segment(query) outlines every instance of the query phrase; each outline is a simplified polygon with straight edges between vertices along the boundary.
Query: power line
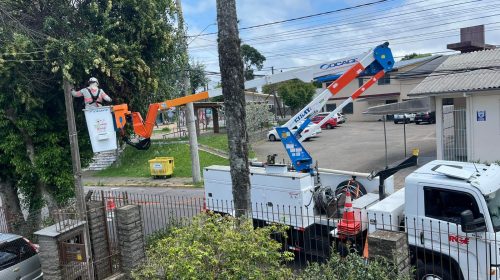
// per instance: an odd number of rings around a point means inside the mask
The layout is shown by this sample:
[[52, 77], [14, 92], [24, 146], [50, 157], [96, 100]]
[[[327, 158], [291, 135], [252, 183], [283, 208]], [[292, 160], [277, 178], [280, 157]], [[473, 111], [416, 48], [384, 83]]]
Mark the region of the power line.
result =
[[[369, 6], [378, 4], [389, 1], [390, 0], [380, 0], [372, 2], [357, 5], [338, 9], [320, 13], [303, 16], [289, 19], [271, 22], [262, 24], [244, 27], [238, 29], [239, 31], [243, 30], [247, 30], [257, 28], [279, 24], [306, 19], [325, 15], [339, 12], [351, 10]], [[204, 36], [217, 34], [217, 32], [212, 32], [208, 33], [200, 34], [197, 36]]]

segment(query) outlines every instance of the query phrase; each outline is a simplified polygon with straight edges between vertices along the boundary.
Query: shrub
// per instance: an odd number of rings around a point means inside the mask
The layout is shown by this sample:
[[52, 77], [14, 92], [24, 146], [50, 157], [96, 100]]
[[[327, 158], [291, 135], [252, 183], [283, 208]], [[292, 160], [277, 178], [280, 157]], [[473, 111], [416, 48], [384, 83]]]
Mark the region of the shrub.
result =
[[241, 222], [237, 228], [235, 218], [203, 214], [194, 218], [192, 224], [182, 227], [174, 227], [167, 236], [158, 240], [147, 249], [147, 261], [132, 274], [135, 279], [287, 279], [292, 277], [292, 271], [284, 266], [284, 262], [294, 259], [290, 252], [280, 252], [281, 244], [271, 239], [270, 234], [278, 232], [284, 234], [286, 228], [276, 225], [254, 229], [251, 221], [246, 220]]
[[333, 253], [329, 260], [325, 263], [321, 264], [315, 263], [311, 263], [301, 275], [300, 279], [315, 280], [356, 280], [360, 279], [367, 280], [408, 280], [412, 278], [407, 274], [401, 274], [388, 262], [382, 258], [376, 258], [366, 263], [365, 259], [357, 254], [353, 253], [342, 259], [337, 253]]

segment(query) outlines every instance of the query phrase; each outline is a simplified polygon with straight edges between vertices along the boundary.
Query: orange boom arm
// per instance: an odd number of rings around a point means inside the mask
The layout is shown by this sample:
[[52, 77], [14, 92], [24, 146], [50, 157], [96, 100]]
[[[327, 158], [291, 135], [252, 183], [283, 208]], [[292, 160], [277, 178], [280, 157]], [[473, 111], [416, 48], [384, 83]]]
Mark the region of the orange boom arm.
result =
[[208, 91], [198, 93], [157, 103], [150, 104], [145, 122], [139, 112], [129, 112], [127, 103], [113, 106], [113, 110], [117, 129], [123, 130], [127, 122], [127, 119], [132, 121], [132, 123], [135, 134], [143, 138], [150, 138], [152, 134], [156, 119], [159, 110], [165, 110], [177, 106], [184, 105], [188, 103], [207, 99], [210, 97]]

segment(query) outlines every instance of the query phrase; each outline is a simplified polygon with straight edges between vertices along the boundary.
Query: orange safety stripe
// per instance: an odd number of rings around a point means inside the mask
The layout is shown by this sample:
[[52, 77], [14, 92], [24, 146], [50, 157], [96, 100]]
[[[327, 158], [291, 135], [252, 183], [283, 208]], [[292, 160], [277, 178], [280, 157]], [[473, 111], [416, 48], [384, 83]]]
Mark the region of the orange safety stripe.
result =
[[327, 87], [333, 96], [334, 95], [336, 94], [343, 88], [353, 80], [365, 69], [362, 64], [358, 62], [357, 64], [356, 64], [348, 70], [341, 76], [330, 85]]
[[381, 70], [371, 78], [353, 93], [351, 96], [353, 99], [353, 100], [360, 96], [360, 95], [370, 87], [377, 81], [386, 74], [384, 70]]
[[160, 108], [165, 109], [182, 105], [189, 103], [206, 99], [210, 98], [209, 97], [208, 91], [204, 91], [202, 92], [177, 98], [163, 102], [160, 104]]

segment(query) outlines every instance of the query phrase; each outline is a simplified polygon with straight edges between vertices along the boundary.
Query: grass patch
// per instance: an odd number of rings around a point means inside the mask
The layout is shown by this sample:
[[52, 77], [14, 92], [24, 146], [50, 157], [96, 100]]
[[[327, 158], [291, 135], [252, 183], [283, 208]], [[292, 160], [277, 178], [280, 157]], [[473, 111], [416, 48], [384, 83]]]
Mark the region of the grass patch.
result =
[[[191, 163], [189, 146], [186, 144], [178, 144], [160, 145], [153, 143], [148, 150], [144, 151], [137, 150], [131, 147], [126, 148], [121, 156], [119, 165], [114, 165], [95, 174], [95, 176], [104, 177], [150, 177], [150, 173], [148, 160], [163, 156], [166, 157], [174, 157], [175, 163], [175, 167], [173, 177], [191, 177]], [[199, 151], [201, 169], [207, 166], [214, 165], [227, 165], [229, 164], [228, 160], [222, 158], [202, 151]]]
[[227, 134], [211, 134], [209, 135], [203, 135], [198, 138], [199, 145], [200, 144], [205, 145], [224, 151], [228, 152], [229, 151], [228, 144]]
[[[227, 134], [211, 134], [209, 135], [203, 135], [198, 138], [198, 143], [204, 145], [221, 150], [229, 153]], [[255, 153], [252, 149], [250, 144], [249, 151], [249, 158], [253, 158], [255, 157]]]

